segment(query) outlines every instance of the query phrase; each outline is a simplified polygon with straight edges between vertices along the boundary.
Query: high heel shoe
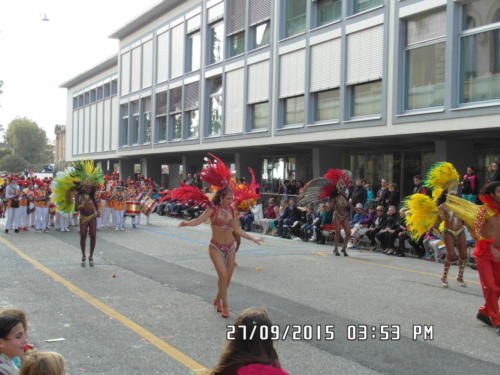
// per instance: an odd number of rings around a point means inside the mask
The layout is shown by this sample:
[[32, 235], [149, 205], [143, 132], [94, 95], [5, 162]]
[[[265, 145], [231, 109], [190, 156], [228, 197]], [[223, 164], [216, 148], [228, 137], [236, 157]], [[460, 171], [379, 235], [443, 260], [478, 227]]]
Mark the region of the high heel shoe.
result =
[[214, 299], [213, 302], [214, 307], [216, 311], [216, 312], [220, 313], [221, 311], [220, 303], [218, 303], [218, 301]]
[[83, 256], [81, 262], [81, 267], [85, 267], [86, 265], [86, 258], [87, 257]]
[[341, 250], [344, 256], [348, 256], [347, 252], [345, 248], [341, 248], [343, 249]]
[[89, 265], [90, 267], [94, 267], [94, 262], [93, 258], [90, 258], [89, 256]]
[[226, 305], [222, 305], [221, 310], [221, 317], [226, 319], [229, 318], [229, 313], [227, 309], [229, 307]]
[[340, 254], [337, 248], [336, 247], [333, 251], [334, 255], [336, 256], [340, 256]]
[[447, 278], [441, 278], [441, 287], [444, 288], [448, 288], [448, 282]]
[[464, 280], [459, 278], [457, 278], [457, 281], [460, 287], [467, 287], [467, 286]]

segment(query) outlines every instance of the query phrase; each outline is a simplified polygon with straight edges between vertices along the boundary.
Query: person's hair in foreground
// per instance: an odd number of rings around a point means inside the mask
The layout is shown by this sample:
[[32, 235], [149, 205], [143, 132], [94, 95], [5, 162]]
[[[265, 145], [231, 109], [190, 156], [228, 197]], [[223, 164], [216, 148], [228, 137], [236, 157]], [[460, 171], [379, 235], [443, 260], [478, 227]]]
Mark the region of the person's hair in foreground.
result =
[[[243, 367], [251, 365], [263, 365], [268, 372], [258, 372], [264, 374], [280, 374], [287, 375], [288, 373], [282, 370], [279, 361], [277, 353], [273, 345], [273, 341], [270, 334], [266, 340], [262, 340], [259, 334], [261, 326], [267, 326], [270, 333], [272, 323], [267, 312], [264, 308], [250, 308], [245, 310], [238, 315], [234, 324], [235, 327], [234, 340], [229, 340], [222, 354], [218, 363], [211, 371], [209, 375], [227, 375], [244, 374]], [[247, 332], [252, 332], [254, 325], [256, 334], [250, 340]], [[238, 328], [244, 326], [247, 328]]]
[[23, 364], [20, 370], [19, 375], [64, 375], [65, 373], [64, 359], [60, 354], [53, 352], [33, 352], [28, 354], [23, 357]]

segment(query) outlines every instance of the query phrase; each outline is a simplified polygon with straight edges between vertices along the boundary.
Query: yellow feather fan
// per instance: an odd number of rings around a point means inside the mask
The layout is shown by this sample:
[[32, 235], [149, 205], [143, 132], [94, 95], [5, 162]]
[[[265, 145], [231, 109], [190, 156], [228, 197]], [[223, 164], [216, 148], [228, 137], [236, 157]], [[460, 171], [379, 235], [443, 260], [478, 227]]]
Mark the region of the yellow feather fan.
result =
[[445, 190], [451, 190], [457, 187], [460, 179], [458, 172], [452, 164], [448, 162], [439, 162], [434, 164], [428, 172], [424, 184], [427, 187], [431, 188], [433, 191], [433, 199], [437, 200]]
[[410, 233], [413, 239], [418, 240], [428, 231], [434, 226], [438, 218], [438, 208], [435, 202], [429, 197], [423, 194], [414, 194], [406, 199], [405, 203], [407, 210], [406, 215], [406, 222]]

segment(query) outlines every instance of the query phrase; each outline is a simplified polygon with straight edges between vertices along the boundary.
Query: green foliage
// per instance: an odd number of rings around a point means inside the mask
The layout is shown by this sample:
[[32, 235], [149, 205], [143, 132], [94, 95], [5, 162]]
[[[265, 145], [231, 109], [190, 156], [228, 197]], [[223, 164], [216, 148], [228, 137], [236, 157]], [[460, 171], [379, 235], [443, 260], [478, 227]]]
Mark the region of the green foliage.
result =
[[14, 150], [14, 154], [29, 162], [30, 166], [35, 166], [49, 164], [52, 160], [52, 155], [47, 150], [48, 141], [44, 130], [39, 127], [36, 123], [26, 118], [17, 118], [9, 124], [5, 138], [6, 143]]
[[5, 171], [9, 173], [17, 173], [21, 172], [25, 169], [28, 168], [29, 164], [25, 159], [17, 155], [9, 154], [11, 155], [7, 155], [0, 159], [0, 170]]
[[1, 159], [5, 156], [13, 154], [13, 152], [11, 148], [1, 148], [0, 151], [0, 159]]

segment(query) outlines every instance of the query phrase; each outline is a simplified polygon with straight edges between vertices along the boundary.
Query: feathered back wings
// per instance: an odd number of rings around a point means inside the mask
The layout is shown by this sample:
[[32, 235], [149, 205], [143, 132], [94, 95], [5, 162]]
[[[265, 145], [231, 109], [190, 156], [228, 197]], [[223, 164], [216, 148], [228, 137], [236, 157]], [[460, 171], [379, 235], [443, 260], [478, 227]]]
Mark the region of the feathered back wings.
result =
[[327, 198], [331, 197], [335, 191], [346, 189], [350, 183], [350, 172], [348, 171], [337, 169], [329, 169], [324, 175], [323, 177], [313, 179], [304, 186], [303, 190], [298, 199], [298, 205], [302, 206], [306, 206]]
[[231, 172], [222, 160], [213, 154], [209, 154], [213, 159], [206, 157], [205, 160], [206, 163], [200, 173], [200, 179], [210, 185], [215, 186], [219, 189], [230, 186], [231, 176]]

